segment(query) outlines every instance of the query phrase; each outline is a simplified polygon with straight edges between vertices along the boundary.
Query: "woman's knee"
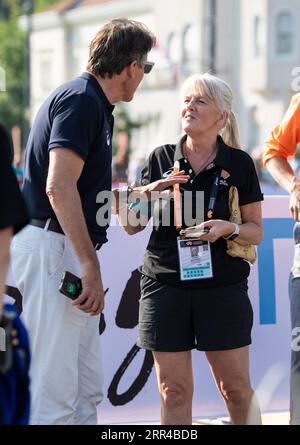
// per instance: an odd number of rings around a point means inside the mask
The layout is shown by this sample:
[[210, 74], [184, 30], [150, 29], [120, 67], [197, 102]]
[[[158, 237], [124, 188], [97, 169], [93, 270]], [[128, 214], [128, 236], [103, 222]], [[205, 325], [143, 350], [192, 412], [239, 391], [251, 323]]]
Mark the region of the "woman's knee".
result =
[[226, 402], [234, 405], [241, 406], [246, 405], [244, 404], [249, 404], [254, 393], [249, 383], [242, 380], [228, 383], [221, 382], [220, 386], [220, 391], [222, 396]]
[[192, 388], [189, 388], [183, 384], [170, 382], [165, 381], [160, 384], [160, 393], [163, 403], [169, 408], [174, 409], [183, 405], [187, 403], [191, 403], [192, 397]]

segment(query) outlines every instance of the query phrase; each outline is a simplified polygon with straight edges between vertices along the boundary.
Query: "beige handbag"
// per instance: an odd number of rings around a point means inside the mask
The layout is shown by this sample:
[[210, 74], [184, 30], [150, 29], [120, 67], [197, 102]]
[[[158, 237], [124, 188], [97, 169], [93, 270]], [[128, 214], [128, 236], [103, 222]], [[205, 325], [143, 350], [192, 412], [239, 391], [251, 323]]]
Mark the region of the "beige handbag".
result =
[[[251, 244], [247, 245], [241, 245], [233, 240], [227, 240], [227, 254], [233, 257], [239, 257], [244, 259], [248, 261], [252, 264], [254, 264], [256, 260], [256, 251], [255, 246]], [[229, 190], [229, 207], [231, 215], [229, 221], [238, 224], [242, 224], [241, 213], [239, 205], [239, 197], [237, 188], [235, 186], [231, 186]]]

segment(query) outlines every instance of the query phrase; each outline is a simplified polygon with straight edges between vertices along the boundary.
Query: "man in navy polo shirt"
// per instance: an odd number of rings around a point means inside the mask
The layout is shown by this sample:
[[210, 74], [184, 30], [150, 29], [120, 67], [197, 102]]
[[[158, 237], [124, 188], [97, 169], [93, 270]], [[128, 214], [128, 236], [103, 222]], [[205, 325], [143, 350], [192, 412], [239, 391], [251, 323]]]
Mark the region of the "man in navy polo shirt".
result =
[[[111, 142], [113, 126], [112, 105], [120, 101], [130, 102], [145, 73], [150, 72], [153, 64], [147, 61], [147, 55], [155, 43], [154, 35], [141, 23], [124, 19], [116, 19], [106, 24], [97, 34], [91, 43], [87, 72], [60, 87], [44, 102], [36, 118], [27, 144], [23, 193], [30, 212], [31, 224], [13, 241], [12, 264], [16, 283], [23, 296], [24, 318], [29, 331], [32, 350], [32, 401], [31, 424], [97, 424], [96, 406], [103, 399], [102, 386], [103, 379], [98, 330], [99, 316], [104, 306], [104, 295], [98, 258], [95, 251], [106, 241], [107, 223], [97, 224], [96, 215], [101, 205], [95, 201], [99, 192], [111, 189]], [[62, 275], [66, 270], [82, 279], [82, 294], [73, 302], [58, 292]]]

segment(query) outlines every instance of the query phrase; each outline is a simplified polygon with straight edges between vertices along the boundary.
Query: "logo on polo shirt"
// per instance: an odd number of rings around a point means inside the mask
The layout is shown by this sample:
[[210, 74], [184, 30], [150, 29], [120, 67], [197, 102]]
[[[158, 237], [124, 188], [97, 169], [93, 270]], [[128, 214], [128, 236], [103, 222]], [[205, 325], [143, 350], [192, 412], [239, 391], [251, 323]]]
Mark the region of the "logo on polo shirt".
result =
[[228, 187], [229, 185], [227, 181], [227, 180], [230, 176], [230, 173], [223, 169], [221, 172], [221, 176], [220, 178], [219, 185], [225, 186]]
[[163, 178], [167, 178], [172, 175], [173, 175], [173, 168], [170, 169], [163, 173]]
[[219, 185], [225, 186], [228, 187], [229, 185], [227, 181], [225, 180], [227, 179], [220, 178]]
[[213, 161], [212, 163], [208, 164], [206, 168], [206, 171], [211, 169], [215, 167], [215, 165]]

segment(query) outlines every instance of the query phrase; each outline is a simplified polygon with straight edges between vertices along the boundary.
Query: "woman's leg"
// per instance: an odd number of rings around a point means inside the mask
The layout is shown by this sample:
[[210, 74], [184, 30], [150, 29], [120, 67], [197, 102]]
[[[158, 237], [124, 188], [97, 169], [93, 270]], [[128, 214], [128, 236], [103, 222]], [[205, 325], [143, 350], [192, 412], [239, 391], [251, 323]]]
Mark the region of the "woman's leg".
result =
[[193, 383], [191, 351], [185, 351], [183, 352], [153, 352], [156, 372], [161, 401], [161, 425], [188, 425], [192, 424], [192, 407]]
[[222, 351], [215, 351], [205, 352], [210, 365], [211, 370], [219, 390], [226, 403], [232, 422], [237, 425], [261, 425], [261, 414], [255, 394], [251, 387], [249, 373], [249, 347], [243, 347], [235, 349]]

